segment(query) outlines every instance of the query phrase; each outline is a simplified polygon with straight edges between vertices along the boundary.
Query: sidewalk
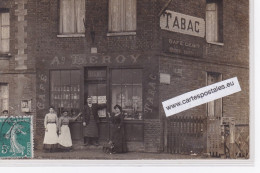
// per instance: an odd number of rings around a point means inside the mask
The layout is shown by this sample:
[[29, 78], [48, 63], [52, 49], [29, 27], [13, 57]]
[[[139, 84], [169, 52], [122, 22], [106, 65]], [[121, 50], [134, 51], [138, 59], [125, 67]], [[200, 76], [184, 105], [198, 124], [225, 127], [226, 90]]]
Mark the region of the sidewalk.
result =
[[[36, 150], [34, 156], [35, 154], [35, 159], [79, 159], [100, 160], [144, 160], [142, 159], [148, 160], [159, 159], [204, 159], [206, 158], [200, 155], [184, 155], [178, 154], [158, 153], [153, 153], [135, 152], [131, 152], [120, 154], [107, 154], [102, 151], [102, 147], [91, 147], [83, 150], [74, 150], [67, 152], [60, 152], [46, 153], [42, 150]], [[210, 156], [209, 158], [206, 159], [210, 159]]]

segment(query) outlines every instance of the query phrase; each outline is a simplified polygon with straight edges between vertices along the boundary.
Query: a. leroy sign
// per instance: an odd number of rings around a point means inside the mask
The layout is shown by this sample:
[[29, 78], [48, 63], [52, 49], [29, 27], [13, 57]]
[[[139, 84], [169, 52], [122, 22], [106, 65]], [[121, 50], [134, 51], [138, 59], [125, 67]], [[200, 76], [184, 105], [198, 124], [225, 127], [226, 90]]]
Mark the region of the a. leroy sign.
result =
[[205, 23], [204, 19], [191, 16], [167, 10], [161, 15], [160, 20], [160, 25], [161, 29], [184, 34], [191, 35], [199, 37], [204, 37], [205, 35]]

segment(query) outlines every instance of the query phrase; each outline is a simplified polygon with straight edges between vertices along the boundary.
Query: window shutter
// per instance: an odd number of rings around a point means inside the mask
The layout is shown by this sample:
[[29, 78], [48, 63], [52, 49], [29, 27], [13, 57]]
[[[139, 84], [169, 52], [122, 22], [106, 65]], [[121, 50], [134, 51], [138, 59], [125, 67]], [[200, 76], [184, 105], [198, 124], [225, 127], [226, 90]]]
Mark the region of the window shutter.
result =
[[0, 84], [0, 108], [3, 108], [0, 110], [8, 110], [9, 107], [8, 102], [9, 95], [8, 88], [8, 84]]
[[125, 30], [128, 31], [132, 31], [136, 30], [136, 0], [125, 0]]
[[85, 0], [75, 0], [75, 4], [76, 16], [76, 21], [77, 19], [76, 24], [77, 22], [76, 29], [77, 33], [84, 33], [85, 29], [84, 27], [83, 20], [85, 17]]
[[120, 11], [120, 6], [122, 2], [122, 0], [110, 0], [109, 7], [109, 31], [117, 32], [120, 31], [121, 18], [119, 17], [121, 16]]
[[61, 18], [62, 28], [62, 32], [60, 33], [75, 33], [75, 11], [74, 0], [61, 0]]
[[2, 15], [0, 12], [0, 52], [2, 52]]
[[8, 52], [9, 52], [10, 38], [10, 14], [8, 13], [4, 13], [0, 14], [0, 28], [1, 26], [0, 33], [1, 31], [0, 36], [1, 43], [0, 50], [0, 51], [5, 53]]
[[136, 30], [136, 0], [110, 0], [109, 3], [109, 31], [116, 32], [128, 31], [132, 31]]
[[206, 7], [206, 38], [208, 42], [217, 42], [218, 40], [218, 23], [217, 4], [215, 3], [208, 3]]

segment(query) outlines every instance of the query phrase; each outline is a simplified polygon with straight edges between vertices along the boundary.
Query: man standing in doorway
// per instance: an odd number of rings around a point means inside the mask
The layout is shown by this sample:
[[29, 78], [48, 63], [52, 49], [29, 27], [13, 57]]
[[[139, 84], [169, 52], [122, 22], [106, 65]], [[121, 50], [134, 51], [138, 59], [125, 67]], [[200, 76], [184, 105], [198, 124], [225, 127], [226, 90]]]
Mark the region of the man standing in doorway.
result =
[[84, 144], [87, 145], [94, 145], [98, 146], [98, 139], [99, 135], [98, 130], [99, 119], [98, 114], [98, 110], [97, 106], [92, 104], [92, 97], [89, 96], [87, 99], [87, 102], [85, 106], [84, 107], [84, 111], [83, 118], [84, 118], [83, 122], [83, 126]]

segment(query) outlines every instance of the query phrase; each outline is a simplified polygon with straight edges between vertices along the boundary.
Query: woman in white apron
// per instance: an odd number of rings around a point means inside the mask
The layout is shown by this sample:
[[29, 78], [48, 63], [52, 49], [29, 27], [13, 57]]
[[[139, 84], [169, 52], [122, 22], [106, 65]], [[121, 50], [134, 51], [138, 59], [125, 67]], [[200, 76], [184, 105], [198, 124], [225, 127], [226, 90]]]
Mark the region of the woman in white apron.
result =
[[45, 133], [44, 140], [43, 145], [44, 143], [44, 149], [47, 151], [52, 152], [57, 148], [58, 138], [57, 132], [58, 130], [58, 119], [53, 107], [51, 107], [49, 108], [49, 112], [50, 113], [46, 114], [44, 121]]
[[72, 145], [71, 133], [70, 132], [69, 123], [70, 121], [74, 121], [82, 114], [80, 113], [74, 117], [69, 117], [68, 115], [68, 111], [63, 111], [62, 117], [59, 118], [59, 139], [58, 137], [59, 148], [69, 151], [71, 149]]

